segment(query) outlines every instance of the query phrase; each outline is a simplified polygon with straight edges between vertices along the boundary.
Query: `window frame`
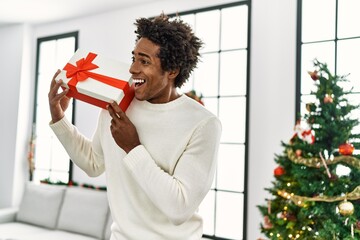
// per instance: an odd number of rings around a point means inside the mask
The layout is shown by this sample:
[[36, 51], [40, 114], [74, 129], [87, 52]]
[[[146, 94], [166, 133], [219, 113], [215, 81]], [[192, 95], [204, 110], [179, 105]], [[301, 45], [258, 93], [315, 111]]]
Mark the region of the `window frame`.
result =
[[[60, 34], [37, 38], [36, 49], [36, 54], [35, 75], [34, 93], [33, 112], [33, 117], [32, 122], [33, 130], [37, 122], [37, 107], [38, 87], [39, 81], [38, 77], [39, 75], [40, 53], [40, 46], [42, 42], [57, 40], [65, 38], [74, 37], [75, 39], [75, 43], [74, 50], [78, 49], [78, 43], [79, 33], [78, 31], [74, 31], [72, 32], [71, 32]], [[72, 104], [72, 116], [71, 123], [75, 125], [75, 119], [76, 101], [77, 100], [73, 99]], [[69, 159], [70, 164], [69, 165], [69, 173], [68, 182], [72, 181], [73, 165], [72, 161]], [[29, 181], [33, 181], [33, 177], [30, 173], [29, 180]], [[36, 168], [34, 165], [34, 172]]]
[[[245, 108], [246, 106], [245, 114], [246, 112], [245, 123], [245, 137], [244, 143], [221, 142], [220, 144], [225, 144], [229, 145], [233, 144], [244, 145], [244, 187], [243, 192], [234, 191], [228, 190], [224, 190], [215, 188], [211, 188], [215, 195], [214, 223], [214, 235], [203, 234], [203, 239], [226, 240], [233, 240], [229, 238], [224, 238], [216, 235], [216, 208], [217, 204], [216, 201], [217, 192], [224, 192], [231, 193], [242, 194], [243, 198], [243, 219], [242, 232], [243, 234], [242, 239], [246, 239], [247, 233], [247, 220], [246, 222], [248, 211], [248, 200], [247, 202], [248, 194], [248, 161], [249, 125], [250, 89], [250, 60], [251, 44], [250, 40], [251, 32], [251, 0], [243, 0], [243, 1], [209, 7], [191, 10], [187, 11], [179, 12], [175, 14], [168, 14], [169, 17], [173, 17], [185, 15], [192, 14], [197, 14], [209, 11], [216, 10], [221, 10], [225, 8], [234, 7], [243, 5], [247, 5], [248, 9], [247, 22], [248, 20], [247, 31], [247, 47], [242, 49], [246, 49], [247, 51], [246, 57], [247, 61], [246, 72], [246, 94], [241, 96], [245, 96], [246, 101]], [[229, 98], [233, 97], [233, 95], [222, 96], [218, 92], [217, 96], [209, 96], [208, 98], [217, 98], [218, 100], [221, 98]], [[230, 50], [220, 50], [216, 52], [220, 57], [220, 54]], [[217, 114], [219, 117], [219, 100], [218, 102]], [[220, 76], [218, 76], [218, 85], [220, 88]], [[240, 95], [235, 95], [234, 96], [239, 97]], [[203, 99], [207, 98], [205, 95]]]
[[[302, 22], [303, 10], [302, 8], [303, 4], [303, 0], [297, 0], [297, 23], [296, 28], [297, 26], [296, 47], [296, 78], [295, 107], [295, 122], [299, 118], [299, 114], [301, 114], [301, 97], [308, 94], [302, 94], [301, 89], [302, 62], [302, 46], [305, 44], [317, 43], [326, 42], [334, 42], [334, 74], [337, 75], [338, 53], [338, 43], [344, 40], [356, 39], [360, 39], [360, 35], [356, 36], [341, 38], [338, 37], [339, 17], [339, 11], [338, 7], [339, 3], [339, 0], [335, 0], [335, 8], [334, 37], [329, 39], [325, 39], [311, 42], [307, 42], [303, 43], [302, 40]], [[360, 92], [353, 92], [349, 95], [358, 94]], [[347, 73], [340, 73], [343, 74], [349, 74]]]

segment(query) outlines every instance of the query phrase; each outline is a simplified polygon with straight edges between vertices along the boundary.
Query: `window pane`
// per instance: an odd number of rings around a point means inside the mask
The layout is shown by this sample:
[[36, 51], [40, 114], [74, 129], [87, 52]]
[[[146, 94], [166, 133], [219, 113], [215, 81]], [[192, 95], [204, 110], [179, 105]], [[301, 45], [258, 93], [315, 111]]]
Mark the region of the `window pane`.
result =
[[71, 37], [67, 38], [59, 39], [56, 46], [57, 47], [55, 56], [56, 58], [56, 66], [59, 67], [63, 67], [69, 60], [74, 53], [75, 39], [75, 37]]
[[58, 139], [54, 136], [52, 139], [51, 146], [51, 169], [53, 170], [64, 171], [68, 171], [69, 169], [70, 159], [67, 153], [62, 145]]
[[218, 114], [218, 98], [203, 98], [204, 105], [206, 109], [207, 109], [215, 115], [217, 116]]
[[196, 90], [196, 91], [200, 91], [204, 96], [217, 96], [218, 94], [218, 71], [219, 73], [218, 66], [219, 68], [218, 59], [218, 54], [214, 53], [212, 54], [203, 54], [202, 57], [201, 62], [199, 62], [199, 64], [198, 68], [194, 74], [194, 86]]
[[360, 13], [359, 15], [360, 7], [360, 1], [358, 0], [338, 0], [338, 38], [343, 38], [356, 36], [360, 36], [360, 28], [358, 25], [360, 22]]
[[[219, 45], [220, 17], [220, 11], [218, 10], [212, 10], [214, 11], [210, 11], [199, 13], [196, 16], [196, 34], [204, 43], [204, 48], [200, 50], [202, 50], [202, 52], [217, 51], [219, 50]], [[209, 31], [209, 26], [211, 27], [211, 31]]]
[[328, 66], [330, 71], [333, 71], [334, 69], [335, 54], [334, 52], [335, 46], [333, 41], [329, 42], [318, 43], [308, 44], [303, 44], [302, 47], [301, 71], [301, 94], [310, 94], [310, 90], [315, 90], [314, 84], [309, 77], [308, 71], [312, 71], [316, 69], [314, 69], [313, 61], [315, 58], [324, 63], [326, 62]]
[[186, 23], [189, 24], [192, 29], [195, 30], [195, 18], [194, 14], [188, 14], [186, 15], [181, 15], [180, 19]]
[[41, 42], [40, 47], [39, 54], [40, 52], [39, 61], [39, 66], [38, 73], [42, 74], [43, 73], [50, 72], [48, 71], [55, 73], [56, 69], [55, 70], [56, 64], [56, 60], [54, 56], [56, 52], [56, 42], [55, 40], [51, 40], [49, 41]]
[[50, 149], [49, 144], [51, 141], [51, 137], [46, 135], [38, 134], [38, 135], [36, 139], [36, 143], [35, 160], [35, 168], [46, 169], [50, 169], [51, 153], [51, 147]]
[[194, 89], [193, 84], [193, 82], [188, 81], [180, 88], [176, 90], [179, 91], [181, 93], [185, 93], [190, 91]]
[[318, 100], [316, 99], [315, 95], [302, 95], [301, 98], [301, 106], [300, 104], [301, 109], [300, 109], [302, 116], [306, 113], [308, 113], [307, 109], [306, 108], [306, 104], [311, 103], [316, 103], [314, 102]]
[[203, 220], [203, 230], [204, 234], [209, 235], [213, 235], [214, 233], [214, 220], [215, 200], [215, 192], [214, 190], [210, 190], [201, 204], [199, 208], [199, 214], [202, 216]]
[[244, 145], [226, 144], [221, 144], [219, 150], [218, 164], [217, 171], [217, 189], [244, 192], [244, 177], [245, 155], [245, 149]]
[[219, 117], [222, 123], [222, 134], [221, 141], [229, 143], [245, 143], [245, 131], [246, 109], [246, 97], [230, 97], [228, 98], [220, 98], [219, 103]]
[[304, 42], [324, 40], [335, 39], [335, 15], [335, 0], [302, 0], [302, 41]]
[[194, 72], [192, 73], [191, 74], [187, 80], [184, 84], [184, 85], [177, 89], [180, 93], [184, 93], [189, 91], [194, 90]]
[[[48, 93], [52, 77], [54, 73], [54, 72], [51, 74], [40, 74], [38, 75], [37, 96], [36, 100], [37, 114], [36, 119], [38, 127], [39, 126], [47, 126], [51, 118], [50, 117], [49, 107], [48, 98]], [[41, 131], [41, 128], [37, 130]], [[46, 124], [47, 125], [42, 125], [42, 124]]]
[[69, 177], [69, 173], [67, 172], [61, 172], [51, 171], [50, 173], [50, 177], [51, 181], [56, 182], [61, 182], [66, 183], [70, 180], [68, 179]]
[[248, 8], [246, 4], [241, 6], [234, 7], [222, 9], [221, 22], [221, 50], [240, 48], [247, 48], [247, 40], [248, 12]]
[[[360, 103], [360, 93], [351, 93], [353, 94], [349, 94], [347, 98], [348, 99], [350, 104], [355, 105], [359, 105]], [[352, 118], [360, 120], [360, 108], [354, 109], [351, 113]], [[352, 133], [360, 134], [360, 125], [356, 125], [358, 126], [354, 127]], [[358, 148], [357, 150], [358, 152], [353, 154], [360, 154], [360, 152]]]
[[[220, 80], [221, 84], [220, 91], [220, 95], [226, 96], [227, 95], [245, 95], [246, 93], [247, 66], [247, 51], [243, 50], [237, 51], [222, 52], [220, 56], [221, 57], [220, 64], [221, 62], [220, 75]], [[233, 73], [236, 69], [236, 74]]]
[[348, 90], [352, 87], [354, 87], [353, 92], [360, 92], [360, 69], [359, 65], [360, 61], [360, 39], [352, 39], [348, 40], [344, 40], [338, 41], [337, 70], [338, 75], [345, 75], [350, 74], [346, 77], [350, 82], [341, 83], [341, 87], [344, 87], [344, 90]]
[[237, 240], [243, 239], [243, 233], [242, 229], [243, 225], [243, 208], [244, 203], [243, 194], [237, 194], [225, 192], [217, 192], [216, 225], [216, 235], [223, 237]]
[[46, 170], [40, 169], [36, 169], [36, 171], [34, 171], [33, 180], [35, 182], [40, 182], [40, 181], [45, 179], [50, 178], [49, 171], [47, 168]]

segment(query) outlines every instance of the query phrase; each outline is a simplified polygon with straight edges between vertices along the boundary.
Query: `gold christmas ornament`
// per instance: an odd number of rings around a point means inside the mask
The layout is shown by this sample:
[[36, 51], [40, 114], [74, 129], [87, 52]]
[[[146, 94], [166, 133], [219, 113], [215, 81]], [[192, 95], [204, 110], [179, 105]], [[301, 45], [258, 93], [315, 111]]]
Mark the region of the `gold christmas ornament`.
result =
[[352, 215], [354, 212], [354, 205], [350, 202], [348, 202], [345, 198], [345, 200], [339, 203], [338, 208], [341, 215], [346, 216]]

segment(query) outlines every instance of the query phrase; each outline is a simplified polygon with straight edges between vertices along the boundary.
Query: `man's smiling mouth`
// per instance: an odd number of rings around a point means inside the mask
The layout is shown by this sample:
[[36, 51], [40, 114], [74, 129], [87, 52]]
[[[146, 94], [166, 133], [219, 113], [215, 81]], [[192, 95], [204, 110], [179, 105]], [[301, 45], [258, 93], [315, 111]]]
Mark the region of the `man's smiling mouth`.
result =
[[145, 83], [146, 81], [143, 79], [133, 79], [133, 83], [135, 84], [135, 87], [139, 87]]

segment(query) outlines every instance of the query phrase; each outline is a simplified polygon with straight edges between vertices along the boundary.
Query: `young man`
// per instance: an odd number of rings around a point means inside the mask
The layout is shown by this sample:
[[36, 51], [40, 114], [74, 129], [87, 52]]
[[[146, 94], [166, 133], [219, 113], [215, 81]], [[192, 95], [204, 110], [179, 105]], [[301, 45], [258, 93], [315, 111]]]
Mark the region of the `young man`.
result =
[[58, 93], [61, 82], [52, 81], [49, 93], [49, 102], [52, 121], [50, 125], [74, 162], [90, 176], [97, 176], [106, 171], [108, 198], [113, 220], [111, 240], [200, 240], [202, 235], [202, 218], [196, 213], [199, 205], [210, 189], [213, 180], [221, 131], [221, 124], [217, 117], [205, 109], [202, 105], [185, 95], [179, 94], [176, 89], [182, 86], [198, 63], [199, 51], [202, 43], [192, 32], [191, 28], [179, 19], [171, 21], [164, 14], [152, 20], [141, 18], [135, 21], [137, 39], [133, 54], [133, 60], [130, 70], [135, 83], [135, 97], [125, 114], [115, 103], [110, 103], [107, 110], [102, 110], [99, 116], [98, 125], [92, 140], [86, 139], [63, 115], [70, 101], [66, 96], [67, 90]]

